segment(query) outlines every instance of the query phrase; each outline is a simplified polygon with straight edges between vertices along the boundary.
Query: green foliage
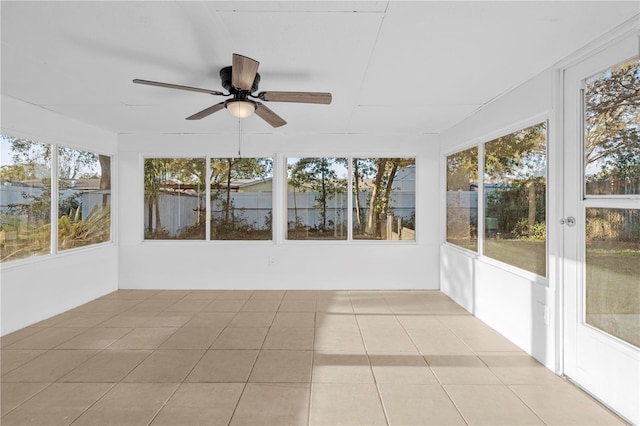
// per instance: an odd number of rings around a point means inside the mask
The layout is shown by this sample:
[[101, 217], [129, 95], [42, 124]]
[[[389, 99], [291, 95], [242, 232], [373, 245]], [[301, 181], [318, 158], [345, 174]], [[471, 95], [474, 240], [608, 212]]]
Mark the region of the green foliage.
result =
[[80, 207], [71, 211], [69, 215], [64, 215], [58, 219], [58, 240], [60, 249], [66, 249], [84, 246], [109, 241], [110, 239], [111, 217], [111, 211], [109, 206], [103, 207], [95, 206], [84, 221], [80, 216]]
[[[585, 91], [585, 159], [588, 170], [593, 170], [587, 173], [587, 192], [591, 194], [640, 194], [640, 57], [635, 57], [587, 80]], [[593, 165], [599, 169], [594, 172]]]

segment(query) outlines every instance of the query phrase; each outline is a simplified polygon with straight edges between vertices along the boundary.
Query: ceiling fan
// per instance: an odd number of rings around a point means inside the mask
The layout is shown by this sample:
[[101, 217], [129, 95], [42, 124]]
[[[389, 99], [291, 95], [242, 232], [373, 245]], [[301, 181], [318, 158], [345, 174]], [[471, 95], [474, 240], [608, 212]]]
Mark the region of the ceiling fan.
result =
[[[258, 89], [261, 76], [257, 73], [259, 62], [248, 57], [234, 53], [232, 57], [232, 66], [223, 67], [220, 71], [221, 84], [229, 93], [206, 89], [139, 79], [133, 79], [134, 83], [205, 93], [218, 96], [233, 96], [231, 98], [207, 108], [186, 118], [188, 120], [199, 120], [225, 108], [233, 115], [239, 118], [245, 118], [255, 113], [273, 127], [279, 127], [288, 123], [266, 106], [261, 101], [272, 102], [284, 102], [322, 104], [330, 104], [332, 100], [332, 93], [318, 92], [299, 92], [265, 91], [254, 94]], [[249, 98], [261, 100], [255, 101]]]

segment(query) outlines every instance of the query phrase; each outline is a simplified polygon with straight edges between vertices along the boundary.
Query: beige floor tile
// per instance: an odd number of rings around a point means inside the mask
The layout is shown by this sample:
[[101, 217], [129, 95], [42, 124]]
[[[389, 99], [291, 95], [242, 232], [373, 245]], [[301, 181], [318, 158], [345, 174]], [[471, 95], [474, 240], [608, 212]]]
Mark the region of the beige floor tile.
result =
[[209, 350], [205, 354], [193, 369], [187, 378], [185, 382], [218, 382], [222, 383], [241, 382], [246, 382], [256, 360], [259, 351], [255, 350]]
[[25, 338], [42, 331], [40, 328], [34, 327], [27, 327], [8, 334], [4, 336], [0, 337], [0, 347], [4, 349], [17, 342]]
[[133, 313], [129, 312], [126, 312], [121, 314], [116, 315], [105, 321], [100, 324], [103, 327], [111, 327], [130, 328], [141, 327], [152, 321], [157, 312], [151, 313], [141, 313], [137, 312]]
[[186, 327], [226, 327], [234, 317], [236, 313], [228, 312], [200, 312], [194, 316], [191, 320], [184, 325]]
[[153, 299], [163, 299], [178, 300], [186, 297], [193, 291], [189, 290], [165, 290], [154, 293], [150, 298]]
[[131, 328], [115, 328], [93, 327], [95, 328], [90, 328], [57, 347], [59, 349], [104, 349], [132, 330]]
[[275, 328], [271, 327], [263, 344], [262, 349], [269, 350], [275, 349], [286, 350], [313, 350], [314, 336], [314, 328], [285, 328], [281, 327]]
[[352, 314], [354, 313], [353, 307], [351, 303], [348, 299], [344, 300], [335, 300], [319, 298], [316, 303], [316, 308], [317, 312], [343, 313]]
[[151, 351], [111, 350], [101, 352], [85, 362], [60, 379], [63, 382], [103, 382], [107, 383], [120, 381], [149, 355]]
[[374, 383], [374, 379], [367, 355], [326, 353], [314, 352], [312, 381], [315, 383]]
[[139, 302], [135, 307], [131, 308], [129, 312], [133, 312], [137, 314], [151, 314], [153, 315], [158, 314], [175, 302], [171, 300], [153, 299], [149, 299]]
[[6, 426], [13, 425], [45, 425], [49, 426], [62, 425], [69, 425], [89, 407], [107, 392], [114, 385], [103, 383], [54, 383], [2, 418], [2, 424]]
[[226, 299], [220, 296], [214, 300], [204, 308], [201, 312], [239, 312], [246, 303], [246, 299]]
[[208, 300], [209, 302], [217, 298], [221, 292], [220, 290], [192, 290], [188, 295], [184, 297], [184, 300]]
[[379, 384], [380, 394], [390, 425], [435, 425], [439, 426], [450, 425], [466, 425], [464, 420], [440, 385], [408, 384]]
[[368, 315], [362, 314], [356, 314], [355, 316], [358, 324], [360, 328], [400, 328], [400, 324], [395, 315], [380, 315], [372, 314]]
[[445, 385], [444, 388], [462, 415], [469, 425], [506, 425], [510, 426], [521, 425], [542, 425], [543, 423], [508, 387], [501, 385]]
[[205, 350], [156, 350], [143, 361], [124, 378], [123, 382], [155, 382], [159, 383], [182, 382], [192, 370], [205, 353]]
[[397, 319], [406, 330], [417, 329], [429, 330], [434, 332], [438, 331], [443, 332], [448, 332], [449, 330], [438, 318], [437, 316], [421, 315], [417, 315], [414, 314], [410, 315], [397, 315]]
[[161, 327], [163, 328], [138, 328], [134, 329], [129, 333], [113, 343], [107, 349], [156, 349], [173, 334], [179, 329], [177, 328]]
[[375, 377], [376, 383], [407, 384], [437, 384], [438, 382], [423, 357], [417, 354], [380, 354], [376, 355], [369, 355], [369, 360]]
[[50, 385], [50, 383], [5, 383], [0, 383], [0, 414], [3, 416]]
[[228, 327], [270, 327], [274, 319], [276, 312], [245, 312], [243, 311], [236, 314], [234, 318], [232, 319], [228, 325]]
[[346, 425], [386, 425], [387, 423], [375, 384], [337, 384], [313, 383], [311, 391], [311, 403], [309, 424], [313, 426]]
[[521, 351], [521, 349], [487, 325], [475, 317], [471, 316], [452, 316], [443, 316], [439, 317], [442, 323], [449, 328], [475, 352], [484, 351]]
[[472, 355], [473, 353], [469, 347], [465, 343], [449, 330], [431, 329], [408, 329], [407, 332], [413, 342], [416, 346], [419, 352], [424, 355]]
[[278, 312], [273, 320], [272, 327], [287, 327], [291, 328], [296, 327], [313, 328], [315, 325], [315, 313], [299, 312]]
[[166, 327], [175, 328], [184, 326], [185, 324], [193, 318], [192, 315], [187, 315], [180, 313], [163, 312], [157, 315], [156, 315], [151, 318], [145, 323], [140, 325], [136, 325], [136, 327]]
[[109, 313], [102, 314], [90, 313], [86, 313], [71, 311], [72, 312], [67, 312], [61, 315], [59, 319], [53, 326], [56, 327], [83, 327], [85, 328], [98, 326], [99, 325], [113, 317], [113, 315]]
[[250, 299], [255, 300], [275, 300], [279, 301], [282, 300], [286, 292], [285, 290], [254, 290], [250, 298]]
[[253, 290], [221, 290], [216, 299], [217, 300], [240, 300], [247, 301], [251, 297], [254, 292]]
[[0, 357], [0, 366], [1, 376], [9, 372], [34, 359], [47, 351], [43, 350], [23, 349], [25, 350], [3, 350]]
[[129, 426], [148, 425], [154, 417], [176, 390], [179, 384], [172, 384], [156, 383], [152, 384], [142, 383], [120, 383], [115, 386], [95, 404], [74, 422], [73, 426], [102, 425], [112, 425]]
[[317, 290], [286, 290], [283, 300], [311, 300], [315, 301], [317, 297]]
[[261, 328], [225, 328], [211, 346], [211, 349], [260, 349], [265, 339], [267, 333], [269, 329], [265, 327]]
[[588, 425], [620, 425], [624, 423], [581, 391], [568, 383], [548, 385], [513, 385], [509, 387], [548, 425], [573, 425], [577, 426]]
[[349, 329], [358, 330], [359, 326], [355, 314], [330, 312], [316, 312], [315, 328], [345, 328]]
[[391, 328], [369, 327], [362, 327], [361, 331], [364, 341], [367, 353], [398, 353], [402, 352], [413, 353], [418, 353], [418, 349], [401, 326]]
[[116, 299], [120, 300], [124, 299], [137, 300], [144, 300], [148, 299], [152, 297], [160, 291], [158, 290], [136, 290], [132, 289], [130, 290], [118, 290], [111, 293], [100, 298], [100, 299], [105, 300], [112, 300]]
[[359, 329], [342, 329], [326, 328], [316, 328], [314, 343], [314, 349], [323, 352], [344, 352], [352, 354], [362, 354], [366, 353], [364, 344]]
[[173, 334], [159, 346], [159, 349], [208, 349], [221, 332], [223, 328], [219, 327], [196, 328], [194, 327], [186, 327], [180, 329]]
[[51, 350], [26, 363], [3, 376], [2, 382], [54, 382], [96, 354], [96, 350]]
[[188, 314], [195, 314], [199, 312], [212, 302], [209, 300], [199, 300], [189, 299], [185, 298], [175, 302], [167, 307], [164, 312], [172, 312]]
[[558, 384], [563, 383], [562, 379], [557, 376], [551, 371], [545, 367], [532, 357], [523, 352], [501, 352], [499, 353], [480, 353], [478, 354], [484, 363], [486, 363], [491, 371], [505, 384]]
[[244, 305], [241, 310], [245, 312], [276, 312], [278, 309], [281, 302], [280, 299], [257, 299], [251, 298]]
[[308, 300], [286, 299], [286, 295], [279, 307], [279, 312], [310, 312], [314, 313], [316, 310], [316, 300]]
[[244, 383], [186, 383], [181, 385], [150, 425], [155, 426], [171, 426], [184, 425], [195, 426], [228, 425], [244, 387]]
[[103, 313], [107, 313], [118, 314], [132, 308], [140, 303], [140, 300], [114, 300], [96, 299], [96, 300], [89, 302], [74, 309], [75, 312]]
[[313, 351], [300, 351], [264, 350], [259, 353], [248, 382], [267, 383], [307, 383], [311, 381], [311, 376], [313, 356]]
[[51, 349], [55, 348], [81, 333], [87, 330], [86, 328], [75, 327], [71, 328], [42, 328], [38, 330], [38, 332], [24, 338], [6, 347], [6, 349]]
[[241, 397], [230, 424], [251, 426], [266, 425], [306, 425], [308, 421], [309, 401], [309, 384], [287, 383], [248, 383]]
[[428, 355], [424, 357], [441, 384], [503, 384], [498, 378], [484, 363], [481, 359], [473, 355]]

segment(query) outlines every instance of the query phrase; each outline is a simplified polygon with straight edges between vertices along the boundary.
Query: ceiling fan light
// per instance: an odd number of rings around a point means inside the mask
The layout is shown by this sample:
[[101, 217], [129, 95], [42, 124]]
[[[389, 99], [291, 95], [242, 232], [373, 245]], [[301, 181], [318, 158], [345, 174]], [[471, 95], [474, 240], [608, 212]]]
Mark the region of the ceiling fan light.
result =
[[230, 114], [238, 118], [245, 118], [249, 116], [255, 112], [256, 108], [256, 103], [249, 101], [230, 101], [225, 104], [226, 109], [230, 112]]

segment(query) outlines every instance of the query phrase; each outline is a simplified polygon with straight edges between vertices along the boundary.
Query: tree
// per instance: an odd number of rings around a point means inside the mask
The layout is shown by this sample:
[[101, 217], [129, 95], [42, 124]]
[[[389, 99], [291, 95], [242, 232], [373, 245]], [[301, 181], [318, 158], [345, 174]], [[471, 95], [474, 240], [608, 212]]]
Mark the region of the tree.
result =
[[640, 194], [640, 57], [635, 57], [587, 80], [585, 90], [585, 159], [587, 174], [587, 189], [589, 193]]
[[322, 232], [329, 230], [328, 223], [328, 202], [338, 194], [346, 192], [346, 181], [338, 176], [335, 168], [336, 158], [318, 157], [316, 158], [301, 158], [294, 164], [289, 167], [289, 172], [290, 176], [289, 181], [295, 188], [299, 188], [302, 192], [311, 191], [319, 193], [315, 199], [320, 212], [321, 222], [320, 229]]
[[227, 226], [232, 225], [232, 219], [233, 203], [231, 198], [232, 186], [232, 182], [241, 179], [252, 179], [263, 178], [271, 174], [272, 168], [272, 160], [269, 158], [215, 158], [211, 160], [211, 183], [215, 192], [211, 198], [218, 199], [222, 191], [224, 191], [225, 197], [222, 203], [224, 215], [223, 222]]

